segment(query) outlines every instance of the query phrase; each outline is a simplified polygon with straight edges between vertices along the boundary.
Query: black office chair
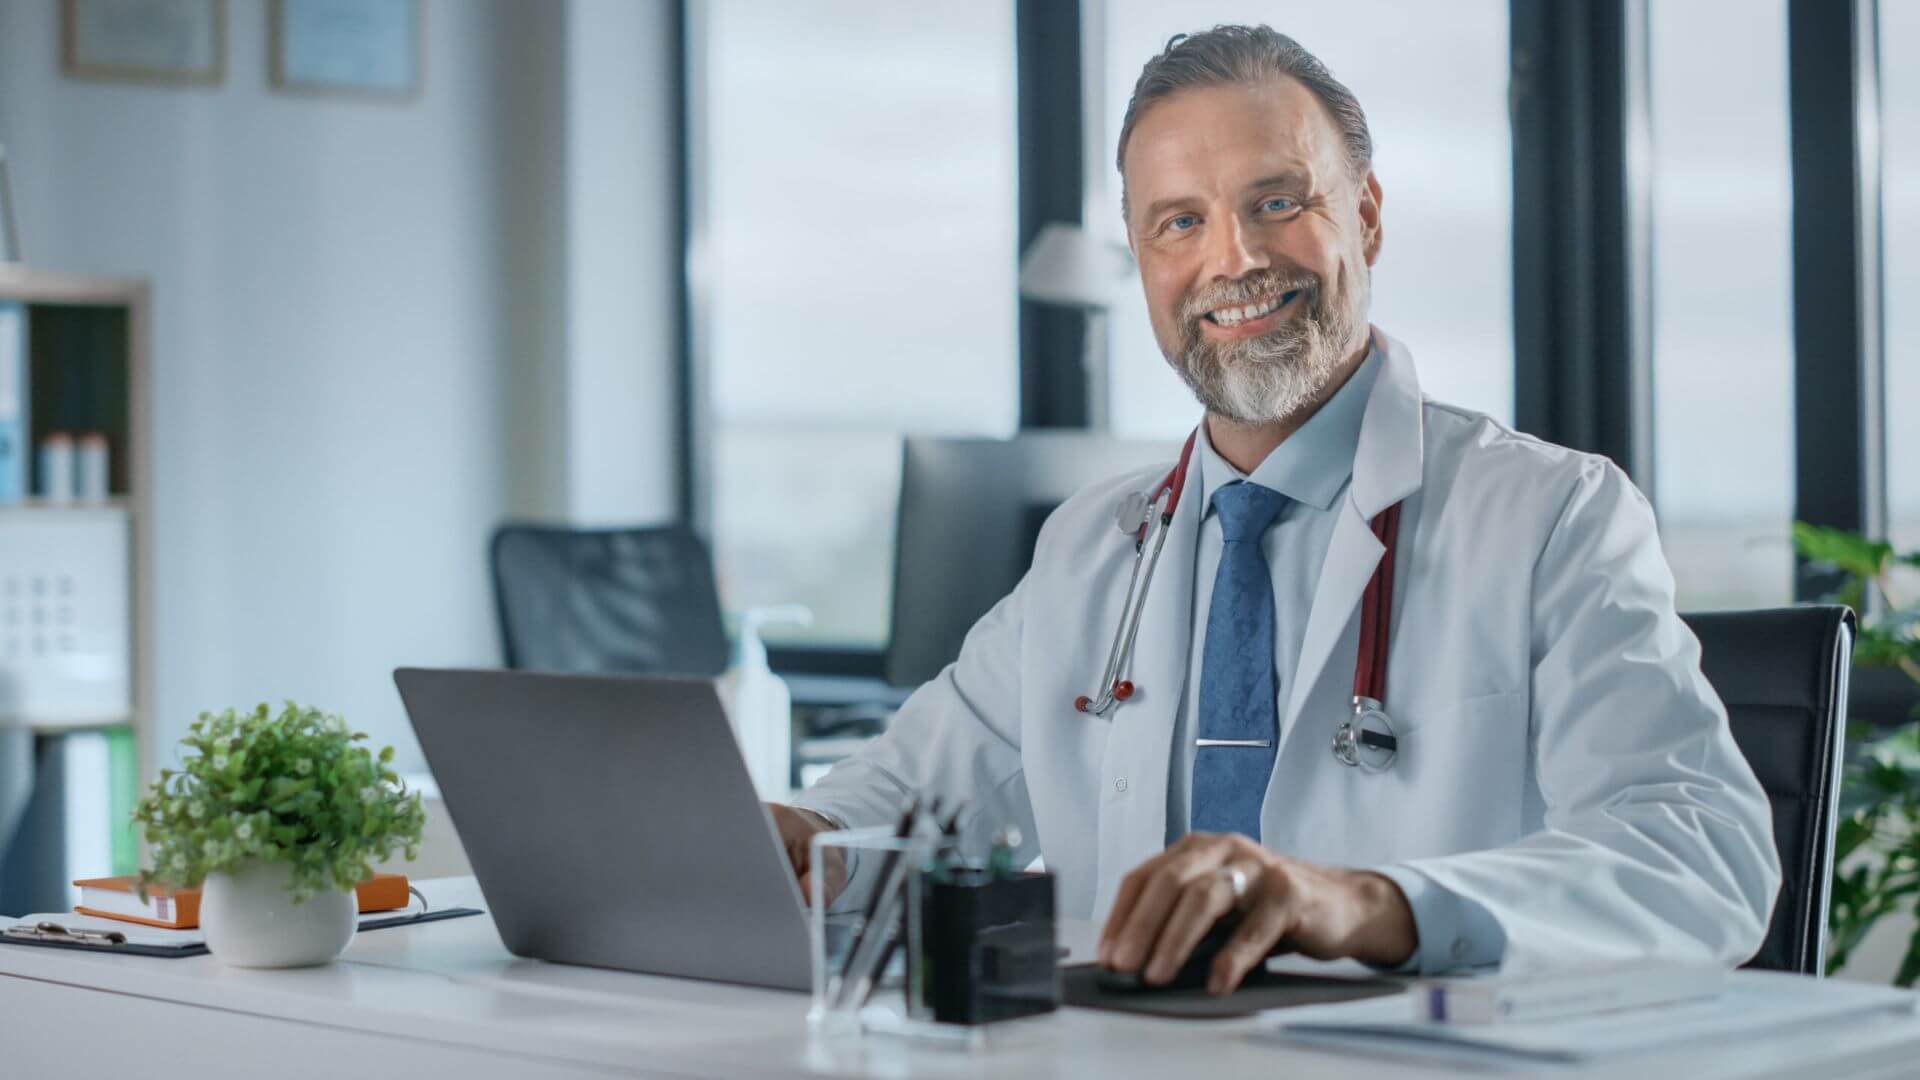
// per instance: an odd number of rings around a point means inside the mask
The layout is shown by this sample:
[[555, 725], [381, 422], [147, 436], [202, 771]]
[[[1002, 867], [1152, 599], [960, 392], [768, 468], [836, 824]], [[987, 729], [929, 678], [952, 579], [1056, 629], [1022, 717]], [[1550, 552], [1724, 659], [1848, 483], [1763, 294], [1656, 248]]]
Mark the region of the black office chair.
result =
[[601, 673], [612, 672], [712, 676], [724, 670], [730, 655], [711, 562], [705, 545], [684, 526], [589, 530], [508, 523], [495, 531], [491, 545], [491, 560], [499, 625], [507, 667], [547, 671]]
[[1771, 803], [1775, 840], [1784, 870], [1781, 890], [1764, 943], [1746, 967], [1814, 974], [1823, 972], [1846, 713], [1847, 692], [1855, 625], [1853, 613], [1847, 607], [1810, 605], [1779, 609], [1684, 615], [1702, 644], [1702, 671], [1726, 703], [1733, 737], [1753, 768]]

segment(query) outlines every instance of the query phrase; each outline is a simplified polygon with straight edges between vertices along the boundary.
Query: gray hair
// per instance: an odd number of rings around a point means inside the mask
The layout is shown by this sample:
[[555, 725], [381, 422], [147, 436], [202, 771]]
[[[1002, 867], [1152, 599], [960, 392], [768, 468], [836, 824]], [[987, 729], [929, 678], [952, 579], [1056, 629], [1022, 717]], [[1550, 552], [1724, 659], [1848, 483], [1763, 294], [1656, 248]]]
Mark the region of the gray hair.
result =
[[1133, 89], [1119, 136], [1116, 164], [1122, 173], [1124, 206], [1124, 158], [1132, 132], [1141, 115], [1153, 104], [1188, 88], [1257, 84], [1283, 76], [1298, 80], [1324, 105], [1341, 134], [1349, 166], [1356, 177], [1364, 176], [1371, 166], [1372, 142], [1364, 112], [1352, 92], [1334, 77], [1327, 67], [1294, 39], [1267, 26], [1221, 25], [1196, 34], [1176, 34], [1161, 52], [1146, 63]]

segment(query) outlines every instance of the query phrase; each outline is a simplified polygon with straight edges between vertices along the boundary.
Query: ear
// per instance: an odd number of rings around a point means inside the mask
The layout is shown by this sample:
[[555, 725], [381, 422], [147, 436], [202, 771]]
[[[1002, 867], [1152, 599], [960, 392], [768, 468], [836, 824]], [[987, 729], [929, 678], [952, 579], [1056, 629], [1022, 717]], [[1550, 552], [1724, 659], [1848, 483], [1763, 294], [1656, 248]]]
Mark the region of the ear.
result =
[[1376, 263], [1383, 241], [1383, 230], [1381, 212], [1383, 197], [1382, 189], [1375, 173], [1369, 170], [1359, 192], [1358, 211], [1362, 227], [1363, 254], [1367, 265], [1371, 267]]

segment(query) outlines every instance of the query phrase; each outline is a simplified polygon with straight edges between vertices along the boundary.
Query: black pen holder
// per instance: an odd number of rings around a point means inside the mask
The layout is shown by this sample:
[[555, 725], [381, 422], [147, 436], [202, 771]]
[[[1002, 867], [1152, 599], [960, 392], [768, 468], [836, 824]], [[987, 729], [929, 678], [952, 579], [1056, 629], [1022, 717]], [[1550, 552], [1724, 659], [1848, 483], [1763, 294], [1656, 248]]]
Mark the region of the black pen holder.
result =
[[1003, 873], [971, 868], [948, 868], [918, 874], [919, 907], [914, 970], [909, 973], [916, 1013], [944, 1024], [974, 1025], [1055, 1011], [1062, 998], [1056, 936], [1054, 878], [1048, 873]]

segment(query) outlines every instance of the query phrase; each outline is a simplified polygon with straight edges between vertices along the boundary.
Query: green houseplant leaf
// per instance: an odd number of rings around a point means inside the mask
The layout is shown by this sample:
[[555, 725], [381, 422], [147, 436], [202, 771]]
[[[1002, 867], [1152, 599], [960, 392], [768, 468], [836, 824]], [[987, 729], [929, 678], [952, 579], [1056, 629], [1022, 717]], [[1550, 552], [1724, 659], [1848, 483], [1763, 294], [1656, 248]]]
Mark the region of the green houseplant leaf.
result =
[[[1827, 971], [1839, 971], [1875, 924], [1886, 915], [1905, 909], [1920, 916], [1920, 717], [1877, 737], [1861, 725], [1848, 730], [1848, 742], [1857, 748], [1844, 774], [1837, 827]], [[1853, 659], [1856, 665], [1898, 668], [1920, 685], [1920, 610], [1895, 604], [1889, 582], [1891, 567], [1920, 567], [1920, 552], [1898, 554], [1887, 542], [1870, 540], [1858, 534], [1795, 522], [1792, 535], [1796, 552], [1812, 563], [1842, 572], [1844, 581], [1828, 599], [1867, 612], [1869, 595], [1876, 590], [1888, 601], [1878, 615], [1858, 628]], [[1896, 985], [1911, 986], [1920, 978], [1920, 933], [1911, 936], [1895, 977]]]
[[201, 713], [180, 743], [187, 751], [178, 770], [166, 769], [136, 806], [133, 816], [151, 847], [153, 867], [141, 870], [139, 887], [142, 897], [153, 882], [195, 888], [214, 870], [230, 870], [250, 858], [288, 862], [292, 867], [289, 889], [296, 903], [328, 889], [349, 890], [373, 873], [373, 865], [401, 854], [415, 858], [425, 820], [420, 794], [408, 791], [391, 767], [392, 747], [375, 754], [356, 744], [367, 736], [351, 732], [340, 717], [289, 702], [276, 717], [264, 703], [250, 712]]
[[1891, 545], [1882, 541], [1871, 541], [1853, 532], [1795, 522], [1792, 528], [1795, 548], [1801, 556], [1813, 562], [1826, 564], [1849, 574], [1864, 577], [1874, 577], [1882, 572], [1893, 553]]

